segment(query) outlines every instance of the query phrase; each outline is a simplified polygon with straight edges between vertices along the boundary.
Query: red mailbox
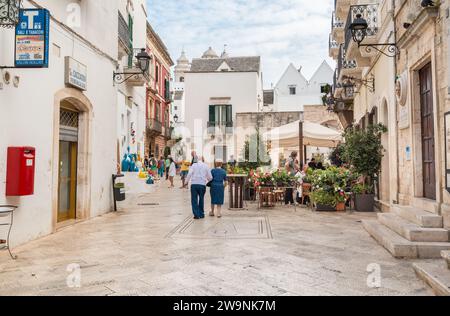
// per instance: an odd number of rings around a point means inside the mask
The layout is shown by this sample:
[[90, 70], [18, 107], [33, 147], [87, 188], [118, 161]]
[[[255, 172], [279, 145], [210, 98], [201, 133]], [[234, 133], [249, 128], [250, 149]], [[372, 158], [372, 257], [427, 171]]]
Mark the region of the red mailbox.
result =
[[35, 163], [35, 148], [31, 147], [9, 147], [7, 154], [7, 164], [6, 187], [6, 196], [25, 196], [34, 194]]

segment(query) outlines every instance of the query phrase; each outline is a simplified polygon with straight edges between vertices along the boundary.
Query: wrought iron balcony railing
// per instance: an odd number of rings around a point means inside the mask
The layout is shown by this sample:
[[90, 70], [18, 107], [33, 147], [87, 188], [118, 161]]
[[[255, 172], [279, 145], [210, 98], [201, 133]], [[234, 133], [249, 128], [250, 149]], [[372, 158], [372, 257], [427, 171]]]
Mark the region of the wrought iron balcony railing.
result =
[[162, 134], [163, 130], [162, 128], [162, 124], [160, 121], [153, 119], [148, 119], [147, 122], [147, 129], [151, 132], [152, 132], [156, 134]]
[[209, 121], [207, 124], [208, 133], [211, 134], [215, 134], [217, 130], [221, 131], [221, 133], [225, 132], [225, 134], [232, 134], [233, 132], [234, 123], [232, 122], [221, 122]]

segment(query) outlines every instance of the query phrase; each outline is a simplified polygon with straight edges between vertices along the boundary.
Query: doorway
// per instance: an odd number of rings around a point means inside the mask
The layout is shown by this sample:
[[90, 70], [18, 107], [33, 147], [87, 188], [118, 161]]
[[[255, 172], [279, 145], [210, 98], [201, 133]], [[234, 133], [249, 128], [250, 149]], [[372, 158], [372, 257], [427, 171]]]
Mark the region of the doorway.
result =
[[58, 184], [58, 202], [57, 223], [76, 219], [77, 207], [77, 182], [78, 148], [78, 136], [79, 116], [78, 112], [70, 109], [71, 105], [64, 103], [60, 110], [60, 131], [59, 135]]
[[434, 123], [433, 97], [432, 82], [432, 69], [431, 62], [419, 71], [420, 89], [421, 122], [422, 161], [423, 177], [423, 197], [434, 200], [436, 200], [436, 181], [435, 158], [435, 146]]
[[76, 218], [76, 198], [77, 176], [77, 143], [66, 141], [60, 141], [59, 166], [59, 174], [58, 205], [58, 214], [57, 221], [58, 223]]

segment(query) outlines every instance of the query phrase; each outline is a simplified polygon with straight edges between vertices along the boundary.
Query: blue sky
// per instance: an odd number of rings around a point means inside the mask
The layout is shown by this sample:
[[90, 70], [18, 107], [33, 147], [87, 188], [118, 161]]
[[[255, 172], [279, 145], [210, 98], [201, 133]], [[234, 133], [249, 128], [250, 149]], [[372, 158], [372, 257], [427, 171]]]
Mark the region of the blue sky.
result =
[[149, 21], [165, 42], [174, 60], [178, 58], [183, 46], [189, 58], [201, 57], [202, 53], [211, 45], [219, 55], [223, 51], [224, 44], [228, 45], [228, 51], [231, 56], [243, 56], [258, 55], [262, 57], [265, 86], [270, 87], [271, 83], [276, 83], [291, 61], [297, 67], [303, 66], [303, 73], [308, 79], [325, 58], [333, 66], [333, 62], [328, 56], [328, 40], [331, 22], [331, 13], [333, 9], [334, 0], [182, 0], [148, 0]]

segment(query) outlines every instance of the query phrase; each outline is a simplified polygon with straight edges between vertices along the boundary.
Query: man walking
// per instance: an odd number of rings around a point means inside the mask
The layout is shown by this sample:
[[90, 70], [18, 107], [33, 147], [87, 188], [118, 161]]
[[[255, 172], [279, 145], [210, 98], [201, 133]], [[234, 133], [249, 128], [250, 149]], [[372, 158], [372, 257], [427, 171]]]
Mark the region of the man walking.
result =
[[204, 198], [206, 193], [206, 187], [207, 183], [213, 179], [211, 172], [208, 166], [202, 161], [201, 157], [199, 157], [198, 161], [192, 165], [190, 169], [186, 180], [188, 184], [191, 181], [191, 200], [193, 213], [196, 220], [205, 218], [204, 202]]
[[165, 160], [165, 164], [166, 178], [166, 182], [169, 178], [169, 173], [171, 162], [170, 156], [167, 156]]

